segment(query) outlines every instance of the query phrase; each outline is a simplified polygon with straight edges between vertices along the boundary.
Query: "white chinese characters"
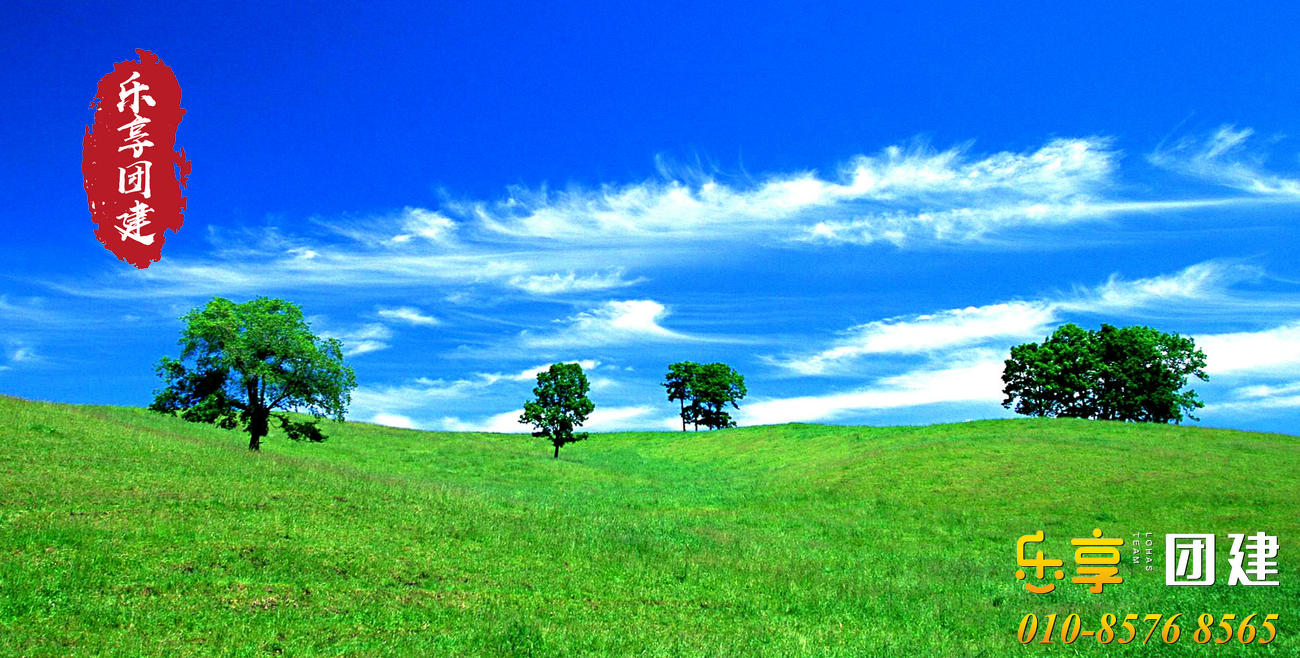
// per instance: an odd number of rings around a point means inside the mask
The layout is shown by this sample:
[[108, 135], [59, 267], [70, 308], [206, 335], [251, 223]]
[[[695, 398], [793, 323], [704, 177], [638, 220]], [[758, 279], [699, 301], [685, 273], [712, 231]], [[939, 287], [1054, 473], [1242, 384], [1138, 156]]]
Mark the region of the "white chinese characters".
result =
[[1166, 534], [1166, 585], [1212, 586], [1215, 581], [1215, 536], [1211, 534]]
[[[141, 159], [145, 149], [154, 145], [145, 129], [150, 120], [140, 114], [141, 103], [148, 107], [156, 106], [155, 98], [143, 92], [149, 91], [149, 86], [138, 81], [139, 72], [132, 72], [129, 78], [120, 84], [119, 101], [116, 106], [119, 112], [126, 113], [128, 105], [134, 118], [116, 129], [127, 132], [117, 152], [129, 151], [136, 161], [118, 168], [119, 176], [118, 193], [123, 194], [138, 194], [144, 199], [151, 198], [150, 177], [152, 162]], [[119, 225], [115, 226], [122, 241], [131, 239], [145, 245], [153, 244], [154, 234], [142, 234], [141, 229], [150, 223], [144, 217], [154, 210], [138, 199], [128, 212], [118, 215]]]
[[[1280, 583], [1276, 580], [1269, 580], [1268, 576], [1278, 574], [1276, 558], [1279, 549], [1278, 538], [1266, 535], [1261, 531], [1247, 538], [1244, 534], [1229, 534], [1233, 541], [1230, 553], [1229, 562], [1231, 568], [1228, 585], [1240, 584], [1253, 586], [1268, 585], [1276, 586]], [[1242, 562], [1249, 556], [1250, 560], [1247, 567], [1243, 568]], [[1243, 544], [1247, 550], [1243, 551]]]
[[[1215, 554], [1215, 534], [1166, 534], [1166, 586], [1210, 586], [1216, 583]], [[1279, 550], [1278, 538], [1258, 531], [1255, 535], [1229, 534], [1232, 541], [1228, 561], [1231, 568], [1227, 585], [1232, 586], [1240, 585], [1255, 586], [1277, 586], [1279, 582], [1268, 578], [1278, 573], [1276, 558]]]
[[155, 211], [146, 204], [138, 200], [128, 212], [117, 216], [117, 220], [121, 220], [122, 225], [113, 227], [119, 232], [122, 240], [130, 238], [146, 245], [152, 244], [155, 234], [141, 235], [140, 229], [151, 222], [146, 220], [146, 214]]

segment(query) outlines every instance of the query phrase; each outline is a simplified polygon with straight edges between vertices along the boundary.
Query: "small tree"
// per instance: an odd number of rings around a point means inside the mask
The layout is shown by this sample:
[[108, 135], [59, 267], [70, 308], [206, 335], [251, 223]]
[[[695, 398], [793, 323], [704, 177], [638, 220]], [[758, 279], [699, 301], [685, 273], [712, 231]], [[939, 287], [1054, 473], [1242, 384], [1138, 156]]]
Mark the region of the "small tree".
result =
[[1196, 420], [1191, 410], [1204, 407], [1194, 390], [1183, 390], [1190, 375], [1207, 381], [1205, 355], [1191, 339], [1142, 326], [1119, 328], [1104, 324], [1099, 331], [1085, 330], [1072, 323], [1059, 328], [1041, 344], [1029, 343], [1013, 347], [1003, 373], [1005, 399], [1003, 405], [1025, 415], [1090, 418], [1143, 422], [1180, 422], [1185, 418]]
[[531, 435], [548, 439], [554, 446], [553, 458], [558, 458], [559, 448], [565, 444], [587, 439], [588, 433], [574, 433], [574, 429], [584, 423], [596, 405], [587, 397], [589, 383], [580, 365], [576, 363], [560, 363], [551, 365], [548, 371], [537, 373], [537, 385], [533, 390], [535, 400], [526, 402], [519, 422], [532, 425], [537, 429]]
[[261, 297], [239, 305], [223, 298], [214, 298], [202, 309], [194, 309], [182, 318], [186, 325], [179, 342], [181, 349], [180, 359], [162, 358], [155, 369], [166, 384], [156, 394], [150, 409], [161, 413], [178, 414], [187, 421], [211, 423], [229, 429], [244, 427], [250, 434], [249, 450], [258, 451], [273, 414], [291, 440], [322, 441], [326, 438], [314, 421], [300, 422], [276, 411], [303, 411], [318, 419], [328, 415], [342, 421], [356, 380], [352, 369], [343, 363], [340, 343], [337, 339], [321, 340], [312, 334], [297, 305], [282, 300]]
[[714, 429], [736, 426], [726, 409], [727, 404], [738, 409], [737, 402], [747, 394], [743, 377], [728, 365], [721, 363], [700, 364], [692, 362], [679, 362], [670, 365], [663, 384], [667, 390], [669, 401], [679, 401], [684, 432], [688, 422], [692, 423], [697, 431], [699, 425]]
[[[679, 401], [680, 415], [682, 422], [682, 430], [686, 431], [687, 423], [692, 421], [698, 417], [698, 408], [693, 389], [695, 378], [700, 366], [694, 362], [679, 362], [671, 364], [662, 384], [667, 390], [669, 401]], [[690, 405], [688, 409], [688, 400]]]

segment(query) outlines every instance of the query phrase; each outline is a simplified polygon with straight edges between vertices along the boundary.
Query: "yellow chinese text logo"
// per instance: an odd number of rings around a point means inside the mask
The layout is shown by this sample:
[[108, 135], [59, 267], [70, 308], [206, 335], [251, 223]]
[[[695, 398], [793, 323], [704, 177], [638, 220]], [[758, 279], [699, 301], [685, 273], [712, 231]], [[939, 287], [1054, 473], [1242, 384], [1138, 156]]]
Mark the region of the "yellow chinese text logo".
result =
[[[1118, 575], [1118, 565], [1121, 559], [1118, 547], [1124, 544], [1122, 539], [1102, 538], [1102, 529], [1093, 529], [1092, 537], [1071, 540], [1071, 544], [1076, 547], [1074, 557], [1078, 575], [1070, 579], [1077, 584], [1088, 584], [1090, 593], [1101, 593], [1104, 585], [1123, 583], [1123, 578]], [[1045, 538], [1044, 532], [1040, 530], [1032, 534], [1021, 536], [1017, 542], [1016, 551], [1018, 566], [1023, 567], [1016, 572], [1017, 580], [1026, 580], [1030, 575], [1024, 568], [1034, 568], [1033, 573], [1040, 582], [1046, 578], [1046, 568], [1063, 567], [1063, 560], [1047, 558], [1040, 549], [1032, 558], [1026, 557], [1025, 546], [1031, 543], [1042, 543]], [[1049, 582], [1036, 584], [1027, 581], [1024, 586], [1027, 591], [1038, 594], [1045, 594], [1055, 590], [1057, 583]], [[1052, 574], [1057, 581], [1065, 578], [1065, 570], [1058, 568]]]

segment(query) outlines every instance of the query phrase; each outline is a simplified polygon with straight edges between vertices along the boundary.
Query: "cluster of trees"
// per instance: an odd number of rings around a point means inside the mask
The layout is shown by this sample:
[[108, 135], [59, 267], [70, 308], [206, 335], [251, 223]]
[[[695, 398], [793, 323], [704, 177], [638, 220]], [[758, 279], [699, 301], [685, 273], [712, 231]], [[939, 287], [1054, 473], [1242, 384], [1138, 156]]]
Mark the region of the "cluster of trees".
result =
[[666, 389], [669, 401], [678, 401], [683, 432], [690, 423], [697, 432], [700, 425], [713, 430], [737, 425], [726, 409], [728, 405], [738, 409], [738, 401], [744, 398], [747, 393], [743, 376], [725, 363], [700, 364], [687, 361], [670, 364], [663, 385]]
[[[557, 458], [561, 446], [587, 438], [588, 433], [574, 431], [585, 422], [596, 405], [588, 398], [589, 382], [579, 363], [556, 363], [537, 375], [537, 386], [533, 389], [534, 399], [526, 402], [519, 422], [534, 426], [533, 436], [546, 439], [554, 446], [553, 457]], [[714, 429], [734, 427], [736, 423], [726, 410], [727, 405], [738, 409], [738, 403], [747, 393], [742, 375], [724, 363], [699, 364], [692, 362], [678, 362], [670, 365], [663, 385], [667, 388], [669, 401], [679, 401], [684, 432], [688, 423]]]
[[[155, 369], [164, 382], [149, 409], [227, 428], [242, 428], [250, 434], [249, 450], [257, 451], [274, 418], [292, 440], [324, 441], [325, 436], [314, 421], [296, 420], [289, 412], [307, 413], [317, 420], [328, 415], [342, 421], [356, 382], [353, 370], [343, 363], [341, 343], [335, 339], [321, 340], [311, 332], [298, 306], [280, 299], [259, 298], [240, 304], [216, 297], [204, 307], [185, 314], [179, 359], [164, 357]], [[1189, 338], [1139, 325], [1121, 328], [1104, 324], [1096, 332], [1067, 323], [1042, 342], [1013, 346], [1003, 372], [1003, 405], [1025, 415], [1168, 423], [1197, 418], [1191, 412], [1204, 406], [1195, 391], [1186, 388], [1189, 376], [1205, 381], [1206, 356]], [[556, 363], [537, 375], [534, 399], [526, 402], [519, 420], [536, 428], [532, 435], [550, 440], [557, 458], [560, 446], [587, 438], [586, 432], [577, 432], [594, 409], [588, 379], [578, 363]], [[683, 361], [671, 364], [663, 382], [669, 402], [678, 402], [683, 427], [716, 429], [736, 426], [729, 412], [747, 393], [743, 376], [727, 364]]]
[[1065, 324], [1041, 343], [1026, 343], [1012, 348], [1002, 376], [1005, 398], [1003, 405], [1025, 415], [1165, 423], [1197, 419], [1191, 412], [1204, 406], [1194, 390], [1184, 389], [1190, 376], [1206, 381], [1206, 355], [1188, 338], [1142, 326], [1118, 328], [1104, 323], [1097, 331], [1086, 330], [1074, 324]]

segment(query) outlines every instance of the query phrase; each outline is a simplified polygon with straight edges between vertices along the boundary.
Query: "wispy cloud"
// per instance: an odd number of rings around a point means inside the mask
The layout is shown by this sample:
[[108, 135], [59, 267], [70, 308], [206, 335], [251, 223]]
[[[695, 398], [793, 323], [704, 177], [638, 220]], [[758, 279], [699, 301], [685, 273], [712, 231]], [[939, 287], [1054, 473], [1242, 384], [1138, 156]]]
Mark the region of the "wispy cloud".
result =
[[1048, 227], [1124, 215], [1176, 211], [1232, 205], [1240, 201], [1235, 199], [1201, 199], [1166, 201], [1112, 201], [1093, 198], [1078, 197], [1067, 201], [1020, 201], [1004, 202], [982, 198], [983, 205], [950, 207], [938, 206], [923, 210], [898, 209], [869, 212], [843, 219], [823, 220], [805, 228], [793, 240], [814, 243], [865, 245], [884, 242], [901, 247], [933, 242], [966, 243], [983, 241], [992, 234], [1017, 227], [1031, 226]]
[[409, 417], [397, 414], [383, 413], [378, 413], [371, 417], [369, 422], [376, 424], [392, 427], [406, 429], [418, 429], [416, 423]]
[[5, 344], [5, 349], [0, 353], [3, 357], [5, 362], [0, 365], [0, 371], [12, 370], [17, 366], [31, 365], [44, 360], [31, 345], [19, 339], [6, 339]]
[[792, 422], [830, 421], [855, 412], [943, 403], [973, 402], [995, 404], [1000, 403], [1001, 376], [1005, 355], [991, 350], [967, 350], [959, 363], [944, 366], [926, 365], [901, 374], [879, 379], [871, 385], [845, 392], [833, 392], [828, 394], [757, 400], [743, 406], [738, 413], [744, 424], [770, 424]]
[[1207, 356], [1206, 372], [1212, 375], [1293, 375], [1300, 371], [1300, 321], [1259, 331], [1196, 335], [1192, 338]]
[[1009, 302], [980, 307], [947, 310], [932, 314], [893, 318], [868, 323], [851, 328], [833, 346], [807, 357], [768, 361], [803, 375], [829, 374], [837, 371], [865, 355], [880, 354], [916, 354], [982, 342], [994, 338], [1022, 338], [1042, 335], [1057, 317], [1051, 304], [1039, 302]]
[[32, 363], [40, 360], [40, 358], [32, 348], [25, 346], [19, 346], [10, 352], [9, 356], [11, 363]]
[[478, 419], [464, 420], [456, 416], [445, 416], [438, 421], [435, 428], [449, 431], [474, 432], [512, 433], [530, 432], [530, 428], [518, 421], [522, 410], [517, 410], [498, 413], [490, 416]]
[[48, 308], [43, 299], [39, 298], [29, 298], [19, 301], [12, 300], [8, 295], [0, 294], [0, 317], [8, 322], [32, 324], [85, 324], [86, 318], [69, 313], [58, 313]]
[[599, 291], [630, 286], [643, 282], [645, 278], [625, 279], [623, 268], [616, 268], [603, 273], [595, 273], [585, 276], [580, 276], [571, 271], [566, 274], [555, 273], [543, 275], [514, 276], [509, 279], [509, 286], [538, 295], [551, 295], [563, 293]]
[[1150, 161], [1160, 167], [1255, 195], [1285, 198], [1300, 197], [1300, 178], [1276, 174], [1264, 169], [1264, 157], [1250, 150], [1247, 143], [1254, 134], [1253, 129], [1224, 125], [1207, 138], [1186, 137], [1160, 147], [1148, 157]]
[[[602, 432], [624, 430], [630, 427], [661, 427], [666, 421], [651, 417], [662, 410], [647, 406], [627, 406], [625, 407], [597, 407], [591, 414], [580, 430]], [[444, 417], [437, 424], [438, 428], [450, 431], [470, 431], [504, 433], [531, 433], [533, 427], [518, 422], [522, 410], [512, 410], [477, 419], [466, 420], [453, 416]]]
[[[361, 417], [377, 418], [381, 416], [396, 418], [426, 417], [432, 412], [444, 408], [449, 404], [483, 395], [488, 389], [499, 383], [510, 383], [520, 387], [521, 392], [529, 389], [527, 385], [535, 382], [538, 373], [547, 369], [552, 364], [543, 364], [529, 367], [514, 373], [485, 372], [475, 373], [471, 376], [457, 379], [431, 379], [424, 376], [399, 385], [379, 386], [361, 386], [352, 392], [351, 412]], [[562, 361], [580, 364], [586, 372], [596, 371], [600, 366], [600, 362], [592, 360]], [[374, 420], [382, 424], [393, 424]]]
[[388, 340], [394, 336], [390, 328], [378, 323], [371, 323], [347, 330], [329, 330], [321, 331], [320, 335], [324, 338], [336, 338], [342, 342], [344, 356], [356, 356], [389, 348]]
[[377, 311], [377, 315], [383, 318], [393, 320], [400, 321], [415, 325], [426, 326], [432, 326], [438, 324], [438, 320], [431, 316], [425, 314], [418, 309], [410, 306], [403, 306], [394, 308], [382, 308]]
[[702, 339], [665, 328], [659, 322], [668, 315], [668, 309], [658, 302], [651, 300], [612, 300], [561, 321], [563, 326], [560, 330], [547, 334], [537, 334], [528, 331], [520, 332], [519, 339], [522, 345], [534, 348], [551, 348], [581, 346], [591, 346], [650, 341], [688, 341]]
[[1204, 415], [1227, 413], [1252, 413], [1300, 407], [1300, 381], [1295, 381], [1280, 385], [1254, 385], [1237, 387], [1231, 390], [1227, 400], [1208, 403], [1203, 410]]
[[596, 407], [583, 427], [584, 430], [605, 432], [622, 430], [632, 427], [656, 427], [662, 425], [663, 420], [658, 417], [664, 415], [664, 409], [648, 406], [626, 406], [622, 407]]
[[[488, 385], [501, 381], [528, 382], [535, 382], [538, 374], [547, 371], [552, 364], [539, 364], [525, 369], [519, 372], [511, 374], [493, 373], [478, 373], [477, 376]], [[560, 363], [578, 363], [585, 372], [592, 372], [600, 366], [600, 361], [586, 359], [574, 361], [564, 361]]]
[[707, 177], [693, 184], [678, 180], [557, 192], [515, 189], [504, 202], [461, 204], [461, 211], [477, 216], [488, 230], [507, 236], [563, 241], [576, 244], [617, 240], [732, 238], [737, 234], [789, 236], [810, 211], [861, 210], [861, 203], [949, 208], [975, 202], [1018, 200], [1033, 203], [1058, 202], [1091, 197], [1109, 178], [1117, 155], [1102, 138], [1054, 139], [1036, 151], [1024, 153], [1000, 152], [980, 158], [969, 158], [964, 147], [937, 152], [923, 147], [890, 147], [877, 156], [857, 155], [834, 177], [822, 177], [813, 172], [774, 175], [752, 186], [731, 186]]
[[352, 392], [352, 411], [361, 415], [392, 414], [399, 412], [425, 410], [431, 405], [440, 404], [445, 401], [465, 398], [493, 383], [485, 378], [480, 377], [471, 379], [444, 380], [440, 379], [419, 378], [404, 384], [387, 386], [360, 386]]
[[[569, 188], [555, 193], [547, 188], [511, 188], [503, 200], [448, 200], [438, 209], [407, 207], [394, 216], [323, 222], [324, 234], [292, 237], [272, 228], [251, 238], [216, 235], [210, 256], [200, 259], [171, 257], [142, 272], [96, 284], [62, 284], [61, 291], [98, 297], [192, 296], [313, 287], [383, 287], [482, 284], [538, 295], [597, 292], [636, 284], [644, 278], [626, 275], [629, 268], [658, 266], [669, 260], [713, 258], [721, 244], [765, 244], [807, 249], [826, 243], [862, 244], [884, 240], [903, 246], [921, 243], [972, 243], [1028, 224], [1047, 226], [1127, 213], [1158, 212], [1227, 203], [1232, 200], [1161, 199], [1137, 201], [1112, 198], [1119, 155], [1108, 138], [1053, 139], [1035, 150], [974, 154], [968, 145], [939, 151], [925, 146], [890, 147], [874, 155], [857, 155], [827, 176], [810, 169], [730, 182], [698, 172], [635, 183]], [[576, 261], [589, 268], [585, 273], [573, 269]]]
[[1135, 309], [1155, 304], [1166, 305], [1173, 303], [1205, 303], [1222, 300], [1228, 286], [1241, 281], [1260, 277], [1261, 271], [1255, 267], [1224, 261], [1208, 261], [1187, 267], [1177, 273], [1133, 280], [1125, 280], [1114, 274], [1103, 284], [1090, 288], [1077, 288], [1072, 295], [1048, 302], [1061, 310], [1090, 313], [1111, 313]]
[[944, 310], [928, 314], [889, 318], [851, 327], [828, 347], [812, 354], [768, 357], [766, 361], [799, 375], [839, 374], [853, 367], [861, 357], [872, 355], [902, 355], [934, 353], [959, 347], [1042, 337], [1049, 333], [1053, 325], [1061, 322], [1066, 312], [1087, 314], [1112, 313], [1160, 304], [1205, 302], [1220, 297], [1228, 284], [1257, 274], [1254, 269], [1226, 263], [1212, 261], [1194, 265], [1173, 274], [1126, 281], [1114, 275], [1105, 283], [1094, 288], [1081, 287], [1061, 297], [1024, 301], [1008, 301], [983, 306]]
[[[1229, 262], [1209, 261], [1170, 274], [1130, 280], [1114, 276], [1096, 287], [1078, 287], [1060, 296], [941, 311], [929, 314], [886, 319], [852, 327], [826, 348], [811, 354], [767, 360], [796, 375], [822, 375], [861, 372], [863, 358], [920, 356], [923, 360], [902, 374], [880, 378], [867, 387], [816, 395], [756, 401], [747, 405], [742, 417], [749, 423], [832, 420], [857, 412], [941, 403], [1001, 402], [1001, 374], [1008, 345], [1020, 339], [1041, 339], [1070, 315], [1103, 315], [1113, 322], [1113, 318], [1153, 308], [1175, 308], [1194, 314], [1200, 306], [1245, 308], [1257, 301], [1234, 298], [1231, 284], [1260, 277], [1258, 269]], [[1300, 368], [1300, 321], [1258, 331], [1195, 335], [1192, 340], [1207, 354], [1207, 372], [1214, 376], [1227, 376], [1239, 382], [1228, 394], [1233, 399], [1208, 406], [1207, 411], [1242, 411], [1294, 406], [1293, 400], [1300, 400], [1300, 382], [1282, 385], [1258, 383], [1259, 378], [1293, 377]]]
[[403, 210], [401, 221], [401, 231], [387, 240], [396, 244], [405, 243], [418, 238], [441, 246], [451, 246], [456, 242], [455, 238], [457, 229], [457, 225], [455, 221], [438, 212], [425, 209], [408, 207]]

